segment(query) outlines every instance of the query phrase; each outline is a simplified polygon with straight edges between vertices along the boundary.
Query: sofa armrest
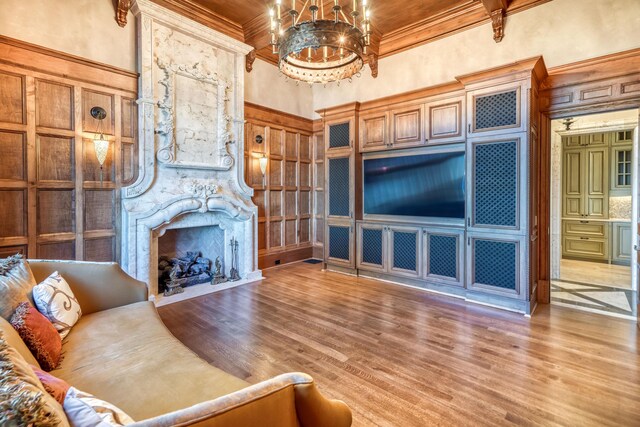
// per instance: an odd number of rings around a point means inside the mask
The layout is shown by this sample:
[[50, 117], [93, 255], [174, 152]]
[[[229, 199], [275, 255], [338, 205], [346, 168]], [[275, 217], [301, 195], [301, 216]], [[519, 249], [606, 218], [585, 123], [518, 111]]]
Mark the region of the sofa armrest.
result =
[[59, 272], [69, 284], [81, 307], [84, 315], [138, 302], [148, 300], [148, 294], [146, 283], [134, 279], [124, 272], [117, 263], [107, 263], [72, 261], [28, 260], [29, 264], [37, 282], [41, 282], [55, 271]]
[[138, 422], [131, 425], [137, 427], [201, 426], [212, 427], [254, 426], [269, 427], [350, 427], [352, 420], [351, 411], [344, 402], [325, 398], [317, 389], [311, 377], [302, 373], [290, 373], [281, 375], [219, 398], [198, 404], [188, 408]]

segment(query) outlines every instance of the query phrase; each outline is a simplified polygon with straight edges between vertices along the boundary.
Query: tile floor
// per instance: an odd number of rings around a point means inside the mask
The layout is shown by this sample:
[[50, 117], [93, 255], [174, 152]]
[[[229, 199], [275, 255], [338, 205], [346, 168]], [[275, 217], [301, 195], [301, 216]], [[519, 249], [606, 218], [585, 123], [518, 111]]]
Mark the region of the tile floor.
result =
[[562, 259], [561, 264], [561, 278], [552, 280], [551, 287], [551, 297], [552, 303], [604, 314], [633, 318], [637, 316], [637, 292], [631, 289], [631, 268], [627, 266], [621, 266], [598, 263]]

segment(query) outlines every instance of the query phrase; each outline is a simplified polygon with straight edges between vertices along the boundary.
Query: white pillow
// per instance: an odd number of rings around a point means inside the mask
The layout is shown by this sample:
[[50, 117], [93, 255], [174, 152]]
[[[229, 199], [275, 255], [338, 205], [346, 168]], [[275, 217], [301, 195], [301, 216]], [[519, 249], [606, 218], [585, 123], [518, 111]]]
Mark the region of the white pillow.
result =
[[134, 420], [116, 406], [97, 398], [94, 396], [71, 387], [68, 391], [64, 401], [63, 408], [71, 426], [74, 427], [101, 427], [122, 426], [134, 423]]
[[81, 309], [79, 304], [68, 284], [64, 278], [56, 271], [43, 281], [33, 288], [32, 295], [36, 306], [39, 312], [49, 319], [59, 333], [63, 340], [82, 315]]

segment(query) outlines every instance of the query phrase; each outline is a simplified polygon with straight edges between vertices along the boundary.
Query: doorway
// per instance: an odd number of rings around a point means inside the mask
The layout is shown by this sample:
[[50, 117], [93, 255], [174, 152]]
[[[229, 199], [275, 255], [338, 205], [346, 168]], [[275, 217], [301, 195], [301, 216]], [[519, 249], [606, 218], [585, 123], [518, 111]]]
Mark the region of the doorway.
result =
[[638, 198], [636, 181], [638, 168], [638, 109], [551, 120], [551, 304], [636, 320], [638, 291], [636, 287], [637, 262], [634, 249], [636, 241]]

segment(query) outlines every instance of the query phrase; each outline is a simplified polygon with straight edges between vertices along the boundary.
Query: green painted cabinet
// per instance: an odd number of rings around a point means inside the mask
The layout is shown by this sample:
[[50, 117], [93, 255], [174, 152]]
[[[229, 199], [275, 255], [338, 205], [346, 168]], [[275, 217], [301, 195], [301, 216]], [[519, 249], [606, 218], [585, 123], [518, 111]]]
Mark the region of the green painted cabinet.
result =
[[563, 156], [563, 217], [568, 218], [608, 219], [609, 205], [609, 176], [608, 147], [589, 147], [584, 148], [572, 149], [565, 150]]

